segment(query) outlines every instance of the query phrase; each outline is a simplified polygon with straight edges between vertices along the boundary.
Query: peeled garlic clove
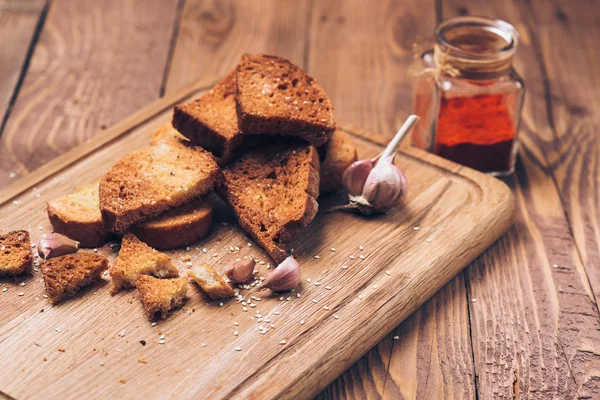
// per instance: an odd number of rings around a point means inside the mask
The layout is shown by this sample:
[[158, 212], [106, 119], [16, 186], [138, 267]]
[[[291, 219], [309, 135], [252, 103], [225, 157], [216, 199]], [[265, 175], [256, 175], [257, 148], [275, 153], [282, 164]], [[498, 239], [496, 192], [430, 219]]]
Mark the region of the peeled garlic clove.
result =
[[300, 282], [300, 267], [298, 263], [292, 256], [288, 257], [271, 272], [261, 284], [257, 286], [257, 290], [267, 288], [273, 291], [281, 291], [290, 290], [296, 287]]
[[230, 265], [225, 268], [225, 274], [230, 281], [234, 283], [242, 283], [247, 281], [252, 278], [255, 266], [255, 260], [251, 258], [250, 259], [237, 261]]
[[352, 163], [344, 172], [342, 180], [344, 186], [350, 195], [354, 196], [358, 196], [362, 194], [365, 183], [374, 166], [374, 162], [368, 159], [364, 159]]
[[38, 245], [38, 252], [41, 257], [45, 259], [59, 256], [72, 253], [76, 253], [78, 251], [80, 243], [71, 239], [64, 235], [56, 233], [51, 233], [47, 234], [43, 234]]
[[398, 205], [406, 189], [406, 180], [404, 175], [400, 169], [395, 165], [390, 163], [378, 163], [368, 176], [363, 189], [362, 196], [376, 211], [386, 211]]

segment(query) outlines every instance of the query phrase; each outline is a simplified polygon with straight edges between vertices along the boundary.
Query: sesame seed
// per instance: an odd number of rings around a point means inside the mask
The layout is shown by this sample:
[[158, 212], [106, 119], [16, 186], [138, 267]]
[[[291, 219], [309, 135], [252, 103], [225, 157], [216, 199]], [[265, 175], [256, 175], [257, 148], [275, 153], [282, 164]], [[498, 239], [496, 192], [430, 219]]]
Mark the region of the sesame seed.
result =
[[431, 243], [432, 241], [432, 239], [431, 238], [427, 238], [426, 241], [426, 242]]
[[3, 287], [2, 290], [4, 292], [8, 291], [8, 287]]
[[243, 311], [246, 312], [248, 311], [247, 307], [243, 307]]
[[359, 257], [362, 261], [363, 259], [364, 261], [365, 257], [364, 255], [360, 255]]
[[201, 347], [205, 347], [208, 345], [205, 343], [201, 343]]
[[214, 253], [213, 256], [214, 257], [218, 257], [218, 253]]
[[319, 259], [321, 257], [319, 255], [315, 255], [313, 256], [315, 259]]
[[302, 319], [300, 322], [301, 325], [304, 325], [305, 323], [304, 319], [303, 321]]
[[390, 274], [391, 276], [391, 273], [388, 269], [387, 271], [386, 269], [385, 274], [389, 276]]
[[373, 288], [377, 289], [379, 287], [376, 283], [374, 286], [373, 284]]
[[236, 326], [239, 326], [239, 323], [238, 322], [234, 322], [235, 327]]
[[24, 296], [25, 293], [24, 292], [20, 292], [19, 291], [18, 296]]
[[399, 338], [399, 336], [395, 336], [394, 335], [393, 340], [398, 340]]
[[160, 339], [164, 339], [165, 337], [164, 333], [163, 335], [162, 333], [159, 338]]
[[296, 295], [297, 298], [300, 298], [301, 296], [300, 292], [299, 294], [298, 292]]
[[281, 345], [283, 345], [287, 343], [288, 342], [284, 339], [285, 340], [282, 340], [278, 343]]
[[291, 301], [291, 297], [287, 297], [286, 300], [287, 301]]
[[238, 331], [234, 331], [234, 336], [238, 336]]
[[416, 231], [420, 230], [420, 227], [416, 226], [412, 228], [414, 229], [412, 230]]
[[237, 348], [236, 346], [234, 350], [236, 351], [240, 351], [243, 349], [241, 347], [237, 346]]
[[162, 339], [158, 341], [158, 344], [163, 344], [166, 342]]
[[362, 250], [360, 251], [364, 250], [364, 246], [362, 245], [360, 245], [359, 248], [359, 250]]
[[478, 300], [475, 298], [474, 298], [470, 301], [475, 302]]
[[314, 282], [313, 284], [316, 286], [320, 286], [322, 284], [319, 282]]
[[207, 253], [207, 248], [203, 248], [202, 251], [203, 253]]
[[25, 282], [21, 282], [20, 281], [19, 286], [25, 286]]
[[223, 303], [221, 301], [219, 304], [220, 307], [223, 307]]
[[557, 268], [560, 266], [557, 264], [553, 264], [552, 266], [553, 268]]
[[355, 260], [355, 256], [354, 255], [350, 255], [349, 258], [353, 260], [354, 258]]
[[123, 329], [119, 334], [120, 337], [124, 337], [126, 333], [126, 329]]
[[310, 283], [311, 282], [311, 278], [307, 278], [306, 281]]
[[340, 318], [339, 315], [335, 314], [334, 313], [334, 317], [333, 315], [334, 319], [339, 319]]
[[285, 298], [283, 296], [279, 298], [280, 301], [284, 301]]
[[13, 203], [15, 205], [19, 205], [20, 203], [20, 201], [14, 200]]
[[248, 247], [252, 247], [252, 245], [249, 241], [247, 244]]
[[329, 310], [329, 307], [328, 306], [324, 306], [323, 309], [327, 311]]
[[313, 303], [317, 303], [319, 301], [317, 299], [313, 299], [312, 301]]
[[278, 311], [276, 311], [272, 314], [276, 315], [280, 315], [280, 312]]
[[61, 332], [61, 329], [59, 328], [55, 328], [55, 331], [59, 333]]
[[346, 265], [342, 266], [342, 269], [347, 269], [348, 267], [349, 266]]
[[10, 172], [9, 174], [9, 178], [12, 179], [16, 177], [16, 173], [14, 172]]
[[188, 245], [186, 248], [186, 251], [190, 251], [190, 247]]
[[359, 300], [360, 299], [363, 299], [363, 296], [362, 295], [358, 295]]

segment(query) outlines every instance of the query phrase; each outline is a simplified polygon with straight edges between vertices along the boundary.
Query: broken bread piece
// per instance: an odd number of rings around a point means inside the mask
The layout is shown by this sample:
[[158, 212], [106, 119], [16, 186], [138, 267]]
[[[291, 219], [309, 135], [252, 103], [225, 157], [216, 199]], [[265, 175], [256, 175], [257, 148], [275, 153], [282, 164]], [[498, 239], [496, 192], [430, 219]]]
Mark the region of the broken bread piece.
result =
[[334, 131], [336, 126], [333, 114], [333, 108], [324, 90], [317, 82], [299, 67], [287, 60], [279, 57], [260, 54], [254, 55], [244, 54], [236, 69], [236, 99], [239, 128], [245, 134], [272, 134], [297, 136], [317, 147], [324, 145]]
[[197, 242], [209, 233], [212, 223], [213, 206], [206, 196], [201, 196], [185, 204], [170, 210], [159, 216], [131, 227], [130, 231], [142, 241], [155, 249], [164, 250], [168, 250], [182, 247]]
[[342, 188], [343, 184], [342, 180], [343, 174], [348, 167], [357, 160], [357, 148], [349, 134], [337, 128], [327, 143], [318, 150], [321, 155], [320, 186], [319, 195], [325, 195], [336, 191]]
[[47, 213], [55, 232], [60, 233], [70, 238], [79, 242], [82, 247], [98, 247], [104, 244], [111, 235], [104, 228], [102, 222], [102, 218], [99, 206], [99, 183], [94, 183], [85, 185], [76, 189], [74, 193], [68, 194], [55, 199], [47, 203]]
[[258, 242], [277, 263], [281, 263], [287, 256], [286, 245], [297, 235], [299, 231], [313, 220], [318, 210], [317, 198], [319, 193], [319, 160], [316, 148], [297, 140], [288, 140], [282, 143], [276, 143], [249, 151], [223, 170], [224, 180], [217, 188], [219, 195], [230, 204], [241, 227]]
[[160, 279], [151, 276], [143, 275], [139, 275], [136, 279], [135, 285], [139, 293], [140, 299], [143, 305], [149, 320], [153, 321], [157, 319], [166, 319], [171, 311], [181, 305], [185, 299], [188, 288], [188, 283], [186, 278]]
[[152, 275], [158, 278], [175, 278], [179, 276], [178, 270], [167, 255], [153, 249], [138, 239], [135, 235], [128, 233], [123, 238], [118, 257], [112, 264], [109, 270], [109, 273], [112, 279], [112, 286], [111, 293], [115, 293], [122, 289], [134, 288], [137, 277], [141, 275]]
[[212, 300], [215, 300], [233, 297], [234, 296], [234, 292], [232, 288], [219, 273], [207, 264], [202, 264], [204, 265], [197, 266], [188, 271], [188, 274]]
[[33, 259], [29, 232], [24, 230], [10, 232], [0, 236], [0, 276], [13, 276], [22, 274], [31, 270]]
[[61, 301], [74, 296], [81, 289], [100, 279], [101, 273], [108, 268], [108, 259], [97, 254], [86, 252], [78, 252], [80, 253], [69, 254], [45, 260], [41, 269], [46, 289], [51, 302], [55, 304]]
[[235, 70], [226, 76], [209, 91], [198, 99], [174, 107], [172, 123], [174, 128], [193, 143], [202, 147], [210, 152], [219, 159], [219, 164], [223, 165], [229, 162], [242, 142], [242, 136], [240, 132], [236, 110], [235, 93], [236, 89], [235, 80]]
[[187, 202], [196, 197], [207, 193], [221, 178], [221, 173], [212, 155], [206, 151], [183, 141], [166, 140], [131, 153], [116, 164], [100, 181], [99, 204], [105, 229], [117, 233], [124, 233], [130, 226], [148, 219]]

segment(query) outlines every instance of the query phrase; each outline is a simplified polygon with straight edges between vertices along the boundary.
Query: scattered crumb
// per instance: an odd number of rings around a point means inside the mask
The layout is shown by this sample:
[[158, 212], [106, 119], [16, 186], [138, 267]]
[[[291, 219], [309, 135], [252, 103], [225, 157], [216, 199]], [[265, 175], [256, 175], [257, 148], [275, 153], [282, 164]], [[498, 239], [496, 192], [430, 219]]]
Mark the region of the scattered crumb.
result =
[[65, 350], [63, 347], [59, 347], [58, 350], [59, 352], [63, 352], [64, 354]]
[[125, 379], [121, 379], [118, 381], [122, 384], [125, 384], [127, 381]]
[[144, 364], [148, 364], [148, 361], [144, 358], [140, 358], [138, 361], [138, 363]]

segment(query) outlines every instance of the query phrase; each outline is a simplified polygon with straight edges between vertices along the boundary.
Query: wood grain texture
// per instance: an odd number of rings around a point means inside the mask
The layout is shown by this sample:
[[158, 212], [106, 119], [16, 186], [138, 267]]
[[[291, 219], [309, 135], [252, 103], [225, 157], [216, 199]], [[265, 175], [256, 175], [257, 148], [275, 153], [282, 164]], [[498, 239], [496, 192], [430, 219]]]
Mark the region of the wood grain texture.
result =
[[[360, 124], [383, 133], [370, 139], [383, 143], [390, 138], [411, 109], [411, 93], [412, 79], [407, 70], [413, 58], [412, 43], [425, 41], [432, 33], [437, 22], [433, 2], [407, 1], [385, 1], [368, 3], [357, 1], [314, 2], [311, 20], [309, 71], [320, 79], [334, 103], [337, 118], [353, 122], [352, 130], [366, 137], [373, 134], [356, 128]], [[348, 371], [321, 394], [320, 398], [361, 398], [363, 393], [370, 398], [384, 397], [426, 398], [431, 394], [439, 394], [459, 398], [474, 398], [474, 377], [466, 300], [466, 285], [462, 274], [450, 283], [418, 312], [387, 337], [360, 362], [362, 368], [356, 367]], [[381, 371], [376, 360], [382, 360], [389, 368], [389, 376], [379, 376]], [[453, 352], [445, 351], [445, 342], [454, 345]], [[429, 376], [425, 381], [416, 377]], [[393, 336], [400, 336], [402, 340], [394, 340]], [[393, 349], [390, 355], [384, 352]]]
[[159, 97], [168, 53], [177, 4], [175, 0], [169, 1], [113, 0], [100, 2], [91, 0], [79, 1], [58, 0], [51, 3], [43, 30], [30, 62], [29, 70], [0, 140], [0, 187], [6, 186], [10, 171], [21, 176], [51, 160], [58, 155], [90, 138], [93, 134], [115, 123]]
[[307, 43], [307, 19], [309, 11], [309, 0], [290, 1], [272, 0], [251, 1], [237, 0], [216, 1], [212, 0], [187, 0], [183, 9], [176, 42], [166, 86], [167, 92], [178, 89], [206, 75], [223, 76], [232, 70], [244, 53], [265, 53], [274, 54], [287, 58], [301, 66], [305, 65], [305, 47]]
[[517, 198], [518, 214], [514, 228], [467, 270], [473, 341], [479, 398], [598, 398], [600, 394], [600, 317], [581, 253], [571, 234], [570, 226], [554, 176], [557, 165], [553, 152], [556, 134], [549, 106], [547, 73], [560, 63], [557, 59], [547, 66], [545, 54], [550, 44], [540, 45], [538, 32], [544, 32], [544, 23], [536, 20], [538, 13], [529, 3], [495, 2], [479, 2], [445, 1], [444, 17], [460, 14], [490, 14], [513, 23], [521, 33], [521, 47], [515, 63], [517, 70], [523, 74], [528, 89], [523, 114], [520, 157], [515, 177], [508, 180]]
[[41, 16], [44, 5], [44, 0], [26, 0], [22, 1], [2, 0], [0, 4], [0, 43], [2, 43], [2, 50], [0, 54], [0, 121], [3, 120], [13, 94], [17, 88], [17, 84], [25, 63], [28, 50], [33, 39], [36, 27]]
[[[323, 283], [318, 286], [305, 281], [299, 289], [301, 297], [290, 296], [290, 301], [264, 297], [253, 310], [271, 318], [275, 326], [267, 335], [260, 335], [252, 312], [244, 313], [236, 302], [226, 302], [222, 308], [193, 291], [185, 309], [155, 328], [149, 326], [133, 292], [111, 297], [104, 285], [97, 285], [74, 300], [51, 307], [44, 298], [38, 272], [21, 286], [8, 281], [0, 317], [4, 323], [0, 326], [0, 366], [11, 373], [0, 375], [0, 390], [13, 397], [44, 398], [51, 394], [62, 398], [93, 397], [171, 396], [175, 397], [246, 398], [254, 396], [285, 398], [308, 397], [323, 388], [445, 284], [470, 259], [487, 247], [511, 222], [513, 206], [511, 193], [498, 181], [413, 149], [399, 156], [399, 163], [414, 183], [404, 206], [383, 217], [367, 218], [341, 213], [319, 214], [307, 233], [293, 244], [305, 277]], [[97, 179], [120, 157], [148, 142], [151, 132], [170, 118], [170, 102], [150, 120], [142, 113], [134, 130], [124, 130], [121, 136], [16, 197], [0, 207], [0, 224], [7, 229], [30, 226], [34, 242], [49, 226], [44, 210], [44, 200], [61, 195], [77, 186]], [[237, 256], [250, 255], [265, 259], [258, 246], [246, 247], [247, 238], [239, 231], [227, 209], [219, 205], [216, 224], [212, 236], [186, 251], [170, 252], [181, 267], [183, 255], [191, 257], [193, 263], [208, 262], [220, 270]], [[362, 157], [375, 155], [382, 147], [357, 138]], [[359, 244], [364, 246], [365, 261], [348, 257], [360, 253]], [[161, 332], [167, 335], [166, 345], [157, 344], [155, 340]], [[115, 257], [109, 246], [99, 251]], [[411, 230], [416, 223], [431, 229]], [[462, 246], [447, 246], [450, 237]], [[340, 267], [346, 262], [349, 266], [347, 273]], [[230, 245], [240, 247], [240, 251], [231, 251]], [[149, 345], [139, 345], [143, 338]], [[149, 364], [139, 364], [140, 357]], [[232, 350], [239, 345], [244, 351]], [[126, 336], [118, 335], [125, 328]]]

